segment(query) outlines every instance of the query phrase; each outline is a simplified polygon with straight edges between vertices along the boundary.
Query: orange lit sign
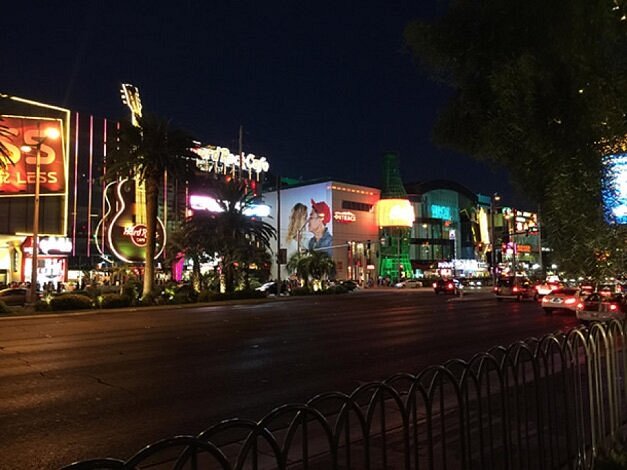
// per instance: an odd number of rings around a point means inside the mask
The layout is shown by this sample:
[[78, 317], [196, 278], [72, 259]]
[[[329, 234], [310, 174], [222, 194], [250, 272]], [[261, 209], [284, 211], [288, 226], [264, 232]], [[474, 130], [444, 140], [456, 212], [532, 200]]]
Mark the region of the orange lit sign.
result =
[[335, 211], [333, 217], [334, 220], [340, 223], [351, 223], [356, 221], [357, 219], [355, 214], [349, 211]]
[[517, 244], [517, 252], [522, 253], [531, 253], [531, 245], [525, 244]]
[[[0, 193], [9, 194], [21, 194], [34, 193], [36, 176], [37, 160], [37, 154], [39, 149], [40, 175], [39, 181], [41, 194], [48, 194], [63, 193], [65, 189], [65, 161], [63, 151], [64, 146], [62, 125], [60, 120], [52, 120], [22, 117], [4, 117], [2, 124], [6, 126], [12, 137], [0, 137], [3, 144], [9, 150], [12, 164], [8, 164], [5, 169], [0, 170]], [[51, 128], [60, 136], [55, 139], [44, 137]]]
[[381, 199], [376, 204], [375, 208], [377, 225], [381, 227], [411, 227], [415, 219], [413, 207], [409, 200], [405, 199]]

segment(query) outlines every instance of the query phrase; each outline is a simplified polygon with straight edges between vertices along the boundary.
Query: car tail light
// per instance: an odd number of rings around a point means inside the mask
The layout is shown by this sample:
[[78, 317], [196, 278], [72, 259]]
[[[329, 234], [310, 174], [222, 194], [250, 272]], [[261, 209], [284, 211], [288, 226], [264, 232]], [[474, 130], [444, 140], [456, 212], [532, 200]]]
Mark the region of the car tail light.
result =
[[578, 303], [576, 307], [578, 309], [583, 309], [584, 305], [583, 303]]
[[515, 293], [519, 291], [519, 288], [515, 286], [514, 288], [513, 286], [513, 292], [515, 292]]
[[432, 287], [435, 288], [437, 288], [437, 283], [433, 283]]
[[450, 283], [447, 285], [448, 289], [453, 289], [454, 287], [455, 286], [451, 283]]
[[570, 305], [570, 304], [574, 304], [576, 301], [576, 299], [572, 298], [568, 298], [566, 299], [565, 299], [564, 303]]
[[618, 307], [617, 306], [616, 304], [610, 304], [609, 306], [609, 310], [612, 311], [616, 311]]

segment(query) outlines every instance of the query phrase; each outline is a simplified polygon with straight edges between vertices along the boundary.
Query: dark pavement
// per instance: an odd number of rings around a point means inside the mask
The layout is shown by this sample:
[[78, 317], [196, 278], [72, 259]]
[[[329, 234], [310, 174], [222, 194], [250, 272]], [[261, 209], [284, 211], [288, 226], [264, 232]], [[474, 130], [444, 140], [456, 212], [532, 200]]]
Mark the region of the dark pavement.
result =
[[105, 456], [126, 458], [146, 444], [175, 434], [195, 434], [222, 419], [236, 416], [257, 419], [284, 402], [303, 402], [317, 393], [334, 390], [349, 392], [364, 381], [381, 380], [399, 371], [416, 373], [426, 366], [454, 358], [469, 359], [474, 353], [532, 336], [538, 336], [578, 324], [573, 314], [544, 315], [537, 303], [498, 302], [481, 294], [471, 294], [460, 300], [434, 294], [428, 289], [396, 290], [372, 290], [347, 295], [294, 298], [254, 304], [44, 316], [0, 319], [0, 469], [56, 468], [76, 460]]

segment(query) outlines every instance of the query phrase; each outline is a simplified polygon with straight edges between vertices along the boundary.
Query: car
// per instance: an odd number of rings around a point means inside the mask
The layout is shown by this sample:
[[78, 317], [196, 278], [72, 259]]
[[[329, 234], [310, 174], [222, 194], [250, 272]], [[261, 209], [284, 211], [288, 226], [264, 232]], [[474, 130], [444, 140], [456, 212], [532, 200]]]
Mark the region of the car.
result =
[[27, 302], [29, 290], [25, 288], [6, 288], [0, 291], [0, 298], [6, 305], [13, 306], [23, 306]]
[[600, 295], [606, 297], [610, 297], [616, 294], [620, 294], [622, 290], [621, 284], [617, 283], [603, 283], [598, 285], [596, 290]]
[[442, 278], [433, 282], [432, 286], [436, 295], [442, 293], [447, 294], [451, 294], [455, 295], [459, 293], [458, 286], [458, 282], [453, 279], [448, 279]]
[[355, 281], [351, 280], [345, 280], [340, 282], [340, 285], [347, 289], [350, 293], [354, 290], [358, 289], [359, 286]]
[[536, 291], [538, 299], [540, 299], [546, 295], [547, 295], [558, 289], [565, 287], [563, 283], [559, 282], [553, 282], [545, 281], [535, 286]]
[[[271, 295], [275, 295], [277, 294], [277, 290], [276, 281], [271, 281], [263, 284], [259, 287], [258, 286], [255, 290], [266, 293], [266, 294]], [[281, 293], [283, 294], [288, 292], [287, 286], [283, 283], [282, 284]]]
[[577, 306], [579, 304], [583, 301], [586, 296], [580, 288], [572, 288], [564, 287], [555, 290], [550, 293], [543, 296], [541, 301], [541, 305], [546, 315], [552, 314], [551, 313], [556, 310], [566, 310], [576, 312]]
[[613, 319], [624, 320], [627, 312], [627, 298], [621, 294], [615, 294], [608, 297], [596, 292], [586, 297], [583, 301], [578, 304], [576, 310], [576, 315], [579, 320], [585, 324], [596, 321], [608, 321]]
[[414, 279], [409, 279], [402, 281], [395, 284], [396, 289], [397, 288], [415, 288], [422, 287], [422, 282]]
[[505, 298], [515, 299], [517, 301], [521, 301], [524, 299], [538, 300], [538, 294], [535, 288], [528, 279], [517, 277], [505, 277], [497, 280], [497, 284], [494, 288], [494, 293], [496, 296], [498, 302]]
[[590, 281], [584, 281], [580, 283], [578, 287], [581, 289], [582, 293], [588, 295], [593, 293], [596, 289], [596, 285], [594, 282]]

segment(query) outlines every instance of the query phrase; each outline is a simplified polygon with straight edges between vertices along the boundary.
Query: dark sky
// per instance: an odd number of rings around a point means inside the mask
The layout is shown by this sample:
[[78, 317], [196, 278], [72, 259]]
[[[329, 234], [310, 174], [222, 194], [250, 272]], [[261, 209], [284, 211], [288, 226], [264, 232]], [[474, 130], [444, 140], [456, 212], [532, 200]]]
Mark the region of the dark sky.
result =
[[237, 149], [239, 125], [244, 127], [244, 151], [268, 158], [273, 173], [306, 179], [326, 176], [376, 186], [380, 184], [383, 151], [399, 152], [402, 177], [407, 182], [450, 178], [482, 194], [502, 193], [506, 203], [515, 201], [504, 171], [496, 171], [468, 157], [439, 149], [431, 143], [431, 128], [439, 109], [445, 101], [449, 91], [432, 83], [416, 68], [403, 45], [402, 31], [412, 18], [430, 18], [442, 12], [442, 2], [435, 0], [356, 2], [178, 0], [174, 1], [77, 1], [57, 2], [24, 0], [3, 3], [3, 39], [0, 45], [0, 92], [37, 100], [104, 117], [119, 119], [128, 112], [119, 100], [119, 85], [123, 80], [139, 87], [145, 111], [167, 117], [205, 143]]

